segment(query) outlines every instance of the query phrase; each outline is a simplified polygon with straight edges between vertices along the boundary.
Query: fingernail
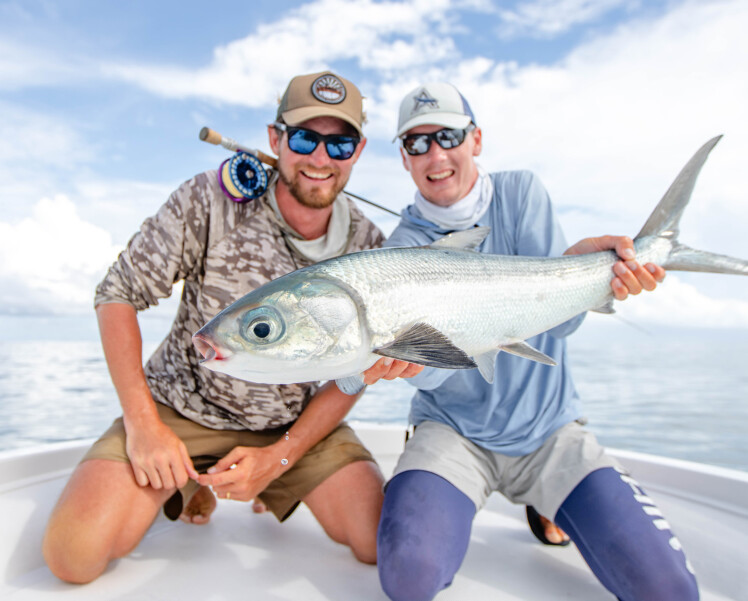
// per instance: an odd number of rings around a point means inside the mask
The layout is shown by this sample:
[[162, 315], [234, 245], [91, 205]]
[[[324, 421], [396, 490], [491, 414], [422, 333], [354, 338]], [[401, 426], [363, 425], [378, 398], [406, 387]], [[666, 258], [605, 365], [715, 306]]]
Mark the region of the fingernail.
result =
[[636, 262], [632, 261], [627, 261], [626, 264], [627, 267], [632, 271], [636, 270], [638, 266], [638, 265]]
[[216, 472], [217, 470], [215, 466], [210, 468], [207, 471], [208, 474], [212, 474]]
[[386, 359], [385, 357], [383, 364], [386, 366], [391, 366], [394, 360], [393, 358], [388, 357]]
[[627, 271], [626, 267], [625, 267], [622, 263], [618, 262], [614, 265], [614, 272], [619, 275], [625, 275]]
[[656, 272], [656, 268], [654, 265], [650, 264], [649, 263], [646, 267], [649, 272], [653, 274]]
[[635, 253], [633, 249], [627, 248], [621, 252], [621, 258], [626, 259], [634, 259], [635, 257]]

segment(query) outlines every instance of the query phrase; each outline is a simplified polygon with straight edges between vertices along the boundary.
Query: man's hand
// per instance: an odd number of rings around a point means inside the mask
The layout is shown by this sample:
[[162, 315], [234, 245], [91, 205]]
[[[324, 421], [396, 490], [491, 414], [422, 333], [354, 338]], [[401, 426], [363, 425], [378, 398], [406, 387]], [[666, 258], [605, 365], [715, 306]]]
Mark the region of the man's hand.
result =
[[636, 295], [643, 290], [651, 291], [664, 280], [666, 272], [663, 268], [652, 263], [642, 266], [636, 261], [633, 240], [625, 236], [608, 236], [588, 238], [581, 240], [565, 251], [564, 255], [576, 255], [609, 250], [614, 250], [622, 260], [614, 264], [613, 271], [615, 275], [611, 282], [611, 289], [616, 299], [620, 301], [625, 300], [629, 294]]
[[196, 478], [197, 474], [184, 444], [160, 419], [143, 370], [142, 359], [142, 340], [135, 309], [131, 305], [120, 303], [107, 303], [97, 306], [96, 310], [104, 351], [111, 376], [122, 406], [126, 436], [126, 450], [137, 483], [141, 486], [151, 485], [154, 489], [171, 489], [184, 486], [189, 477]]
[[399, 378], [409, 378], [415, 376], [423, 370], [424, 366], [387, 357], [383, 357], [363, 373], [365, 384], [370, 385], [381, 379], [392, 380]]
[[286, 441], [281, 437], [281, 440], [266, 447], [247, 447], [237, 446], [208, 470], [207, 474], [200, 475], [198, 481], [201, 485], [210, 486], [219, 498], [227, 498], [240, 501], [249, 501], [255, 498], [274, 480], [290, 467], [290, 463], [285, 465], [281, 462], [284, 456], [280, 446]]
[[197, 480], [198, 476], [185, 445], [169, 427], [159, 420], [152, 420], [147, 427], [143, 425], [126, 424], [126, 451], [130, 461], [136, 481], [141, 486], [151, 486], [155, 489], [171, 489], [184, 487], [190, 477]]

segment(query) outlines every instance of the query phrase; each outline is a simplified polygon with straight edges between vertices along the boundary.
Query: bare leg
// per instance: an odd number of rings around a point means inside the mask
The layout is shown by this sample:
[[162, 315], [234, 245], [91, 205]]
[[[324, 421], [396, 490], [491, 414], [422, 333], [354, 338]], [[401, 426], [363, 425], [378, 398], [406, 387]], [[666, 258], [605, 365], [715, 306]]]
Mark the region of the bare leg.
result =
[[356, 558], [362, 563], [376, 564], [376, 537], [383, 499], [383, 490], [384, 479], [378, 467], [371, 461], [357, 461], [342, 468], [328, 478], [303, 499], [330, 538], [351, 548]]
[[111, 560], [125, 556], [136, 547], [154, 520], [163, 504], [174, 491], [166, 489], [156, 490], [151, 487], [140, 487], [135, 480], [129, 463], [98, 459], [93, 459], [80, 464], [72, 474], [49, 520], [43, 543], [44, 557], [51, 571], [62, 580], [74, 583], [90, 582], [102, 574]]

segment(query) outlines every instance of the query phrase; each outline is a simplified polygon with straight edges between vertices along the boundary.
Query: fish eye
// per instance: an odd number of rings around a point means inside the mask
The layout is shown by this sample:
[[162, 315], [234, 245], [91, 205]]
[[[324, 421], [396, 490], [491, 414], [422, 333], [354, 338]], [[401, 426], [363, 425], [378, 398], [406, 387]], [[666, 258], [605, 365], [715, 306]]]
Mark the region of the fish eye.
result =
[[269, 324], [261, 321], [253, 324], [253, 331], [254, 335], [261, 339], [266, 337], [270, 334], [271, 328]]
[[241, 329], [241, 335], [247, 340], [254, 343], [267, 344], [277, 341], [283, 334], [285, 329], [283, 320], [275, 309], [268, 307], [258, 307], [246, 313], [243, 319], [243, 325]]

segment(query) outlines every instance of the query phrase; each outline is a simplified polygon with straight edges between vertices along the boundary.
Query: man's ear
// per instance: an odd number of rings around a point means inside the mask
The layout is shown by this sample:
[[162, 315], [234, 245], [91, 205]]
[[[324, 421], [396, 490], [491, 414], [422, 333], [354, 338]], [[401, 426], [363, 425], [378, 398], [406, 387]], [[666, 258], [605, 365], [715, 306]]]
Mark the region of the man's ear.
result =
[[268, 137], [269, 143], [271, 150], [274, 155], [279, 156], [280, 142], [280, 138], [278, 130], [272, 125], [268, 125]]
[[473, 156], [480, 156], [482, 149], [482, 132], [480, 128], [476, 127], [472, 133], [474, 140]]
[[402, 147], [399, 148], [403, 164], [406, 171], [410, 172], [410, 168], [408, 160], [408, 155], [407, 155]]
[[364, 147], [365, 147], [368, 138], [362, 137], [359, 143], [356, 148], [353, 157], [354, 165], [356, 161], [357, 162]]

